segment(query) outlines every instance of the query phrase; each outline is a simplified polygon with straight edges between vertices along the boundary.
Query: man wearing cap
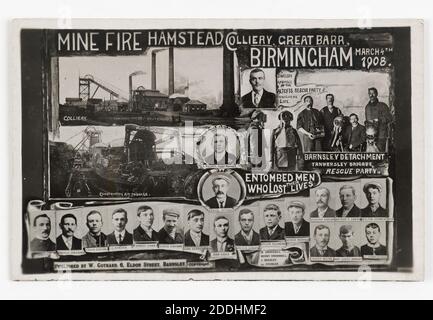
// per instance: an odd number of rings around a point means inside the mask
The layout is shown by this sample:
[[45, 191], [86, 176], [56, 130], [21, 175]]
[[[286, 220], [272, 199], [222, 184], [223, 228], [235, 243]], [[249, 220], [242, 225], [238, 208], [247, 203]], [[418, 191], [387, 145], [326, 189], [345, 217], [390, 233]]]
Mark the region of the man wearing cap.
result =
[[133, 235], [126, 230], [126, 226], [128, 221], [126, 209], [120, 208], [114, 211], [112, 215], [112, 222], [114, 229], [112, 233], [107, 236], [107, 243], [112, 246], [131, 245], [133, 244]]
[[56, 251], [56, 244], [49, 238], [51, 231], [51, 221], [47, 214], [40, 214], [34, 218], [33, 223], [33, 227], [35, 231], [35, 237], [30, 243], [30, 247], [31, 251], [35, 252], [39, 252]]
[[337, 250], [336, 251], [336, 256], [339, 257], [359, 257], [361, 256], [361, 252], [359, 248], [353, 244], [354, 240], [354, 233], [353, 229], [351, 225], [342, 225], [340, 228], [339, 233], [339, 237], [342, 242], [342, 246]]
[[367, 243], [361, 247], [361, 252], [362, 256], [387, 256], [387, 250], [386, 246], [382, 245], [380, 242], [381, 230], [378, 224], [374, 223], [369, 223], [365, 228], [365, 232]]
[[344, 185], [340, 188], [339, 195], [342, 206], [341, 208], [336, 211], [336, 216], [345, 218], [360, 217], [361, 212], [359, 208], [357, 207], [355, 203], [356, 197], [356, 193], [354, 187], [350, 185]]
[[327, 258], [334, 257], [336, 256], [335, 250], [329, 247], [328, 246], [330, 239], [330, 230], [328, 226], [323, 225], [319, 225], [315, 227], [314, 232], [315, 245], [310, 249], [310, 256], [313, 257]]
[[260, 238], [261, 240], [270, 241], [275, 241], [284, 240], [284, 229], [279, 226], [279, 222], [281, 218], [281, 211], [278, 205], [272, 204], [268, 204], [264, 209], [264, 218], [265, 226], [259, 230]]
[[228, 141], [228, 136], [220, 132], [216, 132], [213, 138], [213, 153], [208, 156], [205, 160], [206, 164], [211, 165], [235, 165], [237, 160], [236, 156], [232, 154], [227, 151]]
[[214, 252], [234, 252], [234, 240], [228, 236], [229, 226], [229, 221], [226, 217], [222, 216], [217, 216], [214, 221], [214, 229], [216, 237], [210, 243], [211, 250]]
[[260, 237], [258, 233], [253, 230], [254, 220], [254, 214], [249, 208], [244, 208], [239, 211], [239, 221], [241, 229], [235, 236], [235, 244], [239, 246], [258, 246], [260, 243]]
[[381, 185], [376, 182], [373, 182], [364, 184], [363, 190], [365, 194], [368, 201], [368, 205], [361, 210], [361, 217], [387, 217], [388, 213], [386, 209], [381, 206], [379, 202], [380, 202], [382, 188]]
[[137, 210], [137, 216], [140, 223], [133, 231], [134, 242], [141, 242], [158, 241], [158, 235], [156, 231], [152, 228], [154, 220], [154, 213], [152, 208], [146, 205], [142, 205]]
[[305, 206], [303, 202], [299, 201], [291, 201], [288, 207], [288, 211], [291, 221], [285, 223], [285, 235], [288, 237], [309, 237], [310, 233], [310, 225], [304, 218], [305, 210]]
[[237, 204], [237, 200], [227, 195], [229, 189], [230, 183], [230, 179], [225, 176], [221, 175], [216, 177], [212, 181], [212, 188], [215, 194], [215, 196], [209, 199], [205, 202], [208, 207], [213, 208], [233, 208]]
[[249, 76], [249, 80], [252, 90], [241, 98], [241, 107], [246, 108], [274, 108], [275, 104], [275, 94], [267, 91], [264, 89], [265, 75], [263, 69], [252, 69]]
[[179, 232], [177, 226], [180, 215], [174, 208], [163, 209], [163, 219], [164, 225], [158, 233], [159, 244], [181, 244], [184, 242], [183, 237], [183, 233]]
[[330, 192], [328, 188], [324, 187], [320, 187], [316, 189], [315, 194], [315, 200], [318, 208], [311, 212], [310, 217], [311, 218], [333, 218], [337, 215], [336, 214], [335, 210], [331, 209], [328, 205], [330, 198]]
[[291, 122], [293, 119], [293, 114], [288, 111], [283, 111], [278, 116], [281, 124], [273, 130], [271, 144], [271, 155], [274, 168], [288, 170], [296, 170], [298, 161], [303, 158], [302, 144], [299, 136], [296, 130], [291, 126]]
[[194, 209], [189, 212], [187, 217], [188, 221], [189, 229], [185, 234], [185, 243], [184, 241], [185, 246], [194, 247], [209, 246], [209, 236], [203, 233], [204, 223], [204, 213], [200, 210]]

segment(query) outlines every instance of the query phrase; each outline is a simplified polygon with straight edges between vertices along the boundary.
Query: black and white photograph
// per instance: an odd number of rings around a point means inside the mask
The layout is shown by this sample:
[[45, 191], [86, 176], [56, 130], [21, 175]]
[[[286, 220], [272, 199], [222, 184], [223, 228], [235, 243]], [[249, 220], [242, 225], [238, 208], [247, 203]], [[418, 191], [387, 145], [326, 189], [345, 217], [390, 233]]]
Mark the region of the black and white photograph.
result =
[[235, 248], [234, 233], [234, 218], [233, 213], [222, 212], [220, 213], [215, 213], [210, 221], [211, 228], [210, 247], [211, 254], [221, 257], [230, 256], [236, 254]]
[[239, 209], [234, 212], [234, 228], [235, 232], [234, 239], [236, 247], [243, 247], [247, 248], [252, 247], [256, 247], [260, 245], [260, 235], [259, 233], [260, 229], [259, 227], [261, 218], [259, 214], [259, 206], [246, 206]]

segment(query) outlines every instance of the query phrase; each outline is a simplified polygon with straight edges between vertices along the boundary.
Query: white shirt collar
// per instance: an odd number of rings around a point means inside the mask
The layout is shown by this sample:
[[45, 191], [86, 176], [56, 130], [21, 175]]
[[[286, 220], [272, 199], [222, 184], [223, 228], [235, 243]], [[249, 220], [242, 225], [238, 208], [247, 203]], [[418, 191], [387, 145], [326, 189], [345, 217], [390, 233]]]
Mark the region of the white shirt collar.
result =
[[326, 212], [328, 209], [328, 207], [327, 207], [323, 210], [318, 207], [317, 209], [318, 213], [318, 217], [322, 218], [324, 217]]

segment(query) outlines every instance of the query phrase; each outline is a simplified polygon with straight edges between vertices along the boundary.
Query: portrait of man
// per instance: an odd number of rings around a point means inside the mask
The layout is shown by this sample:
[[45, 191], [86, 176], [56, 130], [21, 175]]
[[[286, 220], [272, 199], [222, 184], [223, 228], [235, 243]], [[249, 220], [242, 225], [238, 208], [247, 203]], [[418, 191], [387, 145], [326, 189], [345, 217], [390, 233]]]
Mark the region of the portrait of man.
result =
[[47, 252], [56, 250], [56, 244], [49, 238], [51, 231], [51, 220], [47, 214], [41, 214], [36, 216], [33, 220], [33, 225], [35, 236], [30, 243], [30, 250], [34, 252]]
[[288, 211], [289, 217], [291, 221], [285, 223], [285, 235], [288, 237], [309, 237], [310, 233], [310, 224], [304, 219], [305, 211], [305, 204], [300, 201], [291, 201], [288, 206]]
[[339, 237], [342, 243], [342, 246], [337, 250], [336, 251], [336, 256], [339, 257], [359, 257], [361, 256], [361, 252], [359, 248], [358, 247], [354, 245], [354, 233], [353, 229], [351, 225], [342, 225], [339, 230]]
[[321, 109], [320, 112], [322, 116], [323, 120], [324, 128], [324, 137], [322, 141], [322, 146], [324, 151], [331, 151], [332, 132], [334, 128], [334, 119], [338, 117], [342, 117], [343, 115], [341, 111], [338, 107], [334, 106], [334, 101], [335, 99], [333, 94], [330, 93], [326, 95], [326, 106]]
[[213, 153], [206, 157], [205, 162], [210, 165], [235, 165], [237, 158], [234, 154], [229, 153], [227, 150], [228, 144], [228, 139], [227, 135], [217, 131], [213, 137]]
[[274, 204], [267, 204], [264, 209], [264, 220], [265, 226], [259, 230], [260, 240], [270, 241], [274, 240], [276, 241], [280, 240], [284, 240], [284, 230], [279, 224], [281, 217], [281, 211], [278, 205]]
[[254, 222], [254, 214], [249, 208], [244, 208], [239, 211], [239, 222], [241, 229], [235, 236], [235, 244], [238, 246], [258, 246], [260, 243], [260, 237], [258, 233], [253, 230]]
[[336, 215], [336, 211], [329, 207], [330, 196], [330, 192], [328, 188], [324, 187], [320, 187], [315, 190], [315, 200], [317, 207], [314, 211], [311, 212], [310, 217], [311, 218], [334, 218]]
[[387, 256], [387, 250], [386, 246], [385, 246], [380, 243], [381, 231], [380, 226], [375, 223], [369, 223], [365, 228], [365, 233], [367, 241], [367, 244], [361, 246], [361, 252], [362, 256]]
[[273, 129], [271, 144], [271, 152], [273, 167], [277, 169], [292, 170], [296, 170], [299, 160], [303, 159], [302, 143], [296, 130], [291, 125], [291, 121], [293, 121], [293, 114], [288, 111], [283, 111], [278, 116], [280, 124], [277, 128]]
[[275, 94], [267, 91], [264, 89], [265, 79], [265, 72], [261, 69], [256, 68], [250, 71], [249, 80], [252, 90], [241, 98], [241, 106], [244, 108], [275, 108]]
[[366, 141], [366, 131], [365, 127], [359, 124], [359, 119], [357, 114], [353, 113], [349, 116], [350, 126], [346, 127], [343, 133], [343, 146], [346, 151], [355, 152], [361, 152]]
[[216, 252], [234, 252], [234, 240], [229, 237], [228, 234], [230, 226], [229, 225], [229, 221], [227, 217], [221, 216], [217, 216], [214, 221], [214, 231], [216, 236], [217, 237], [210, 242], [211, 251]]
[[365, 116], [366, 122], [372, 125], [376, 128], [377, 132], [377, 138], [376, 145], [380, 152], [386, 152], [386, 145], [389, 133], [389, 124], [393, 121], [391, 113], [387, 104], [378, 100], [378, 90], [372, 86], [368, 91], [369, 101], [365, 108]]
[[347, 218], [354, 217], [360, 217], [361, 211], [360, 213], [360, 209], [356, 206], [355, 202], [356, 198], [356, 192], [354, 187], [350, 185], [344, 185], [340, 188], [339, 193], [339, 197], [342, 205], [343, 206], [336, 211], [336, 216], [339, 217]]
[[314, 229], [313, 235], [314, 233], [315, 244], [310, 250], [310, 256], [313, 257], [335, 257], [336, 254], [334, 249], [333, 249], [328, 246], [330, 239], [330, 230], [328, 226], [322, 225], [317, 225]]
[[194, 247], [200, 247], [209, 245], [209, 235], [207, 235], [203, 232], [205, 221], [205, 216], [204, 212], [198, 209], [194, 209], [189, 212], [187, 216], [189, 229], [185, 234], [185, 240], [184, 242], [185, 246]]
[[216, 177], [212, 181], [212, 189], [215, 195], [216, 196], [212, 197], [205, 202], [208, 207], [213, 208], [232, 208], [236, 205], [238, 201], [227, 194], [230, 188], [230, 181], [228, 177], [221, 175]]
[[87, 214], [86, 219], [86, 225], [89, 231], [82, 239], [82, 244], [83, 248], [105, 247], [107, 244], [107, 237], [102, 231], [103, 221], [102, 216], [100, 212], [96, 210], [92, 210]]
[[178, 229], [178, 225], [180, 216], [179, 212], [173, 208], [168, 208], [163, 210], [163, 221], [164, 225], [158, 233], [159, 244], [182, 244], [184, 241], [183, 237], [183, 233]]
[[388, 217], [388, 211], [382, 207], [380, 203], [382, 188], [380, 184], [375, 182], [371, 182], [365, 184], [363, 188], [368, 204], [366, 207], [361, 210], [361, 217], [367, 217], [371, 218], [376, 217]]
[[76, 230], [77, 226], [77, 221], [76, 217], [72, 214], [64, 214], [61, 218], [59, 225], [61, 230], [61, 235], [56, 238], [56, 244], [57, 250], [82, 250], [82, 240], [75, 237], [74, 234]]
[[297, 119], [297, 127], [298, 131], [302, 133], [302, 138], [303, 148], [304, 152], [322, 151], [322, 140], [325, 134], [324, 131], [324, 127], [322, 115], [319, 110], [315, 109], [313, 106], [313, 98], [310, 96], [305, 96], [303, 101], [306, 106], [306, 108], [299, 113]]
[[158, 235], [156, 231], [152, 228], [154, 221], [154, 213], [152, 208], [146, 205], [142, 205], [137, 210], [137, 216], [139, 221], [139, 225], [134, 229], [133, 234], [133, 238], [135, 242], [141, 242], [158, 241]]
[[112, 223], [115, 230], [107, 236], [107, 244], [116, 246], [126, 245], [133, 245], [133, 238], [132, 234], [127, 231], [126, 227], [128, 220], [126, 209], [120, 208], [115, 210], [112, 214]]

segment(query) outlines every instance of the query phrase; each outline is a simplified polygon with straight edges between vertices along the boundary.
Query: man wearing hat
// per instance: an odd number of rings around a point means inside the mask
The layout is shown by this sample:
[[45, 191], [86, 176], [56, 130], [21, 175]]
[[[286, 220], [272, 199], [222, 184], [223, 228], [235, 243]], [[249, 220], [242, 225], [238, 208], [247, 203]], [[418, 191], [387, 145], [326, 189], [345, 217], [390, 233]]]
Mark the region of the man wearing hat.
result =
[[194, 247], [209, 246], [209, 236], [203, 233], [204, 223], [204, 218], [205, 216], [203, 211], [196, 209], [194, 209], [189, 212], [187, 217], [188, 221], [189, 229], [185, 234], [185, 243], [184, 241], [185, 246]]
[[213, 208], [232, 208], [237, 204], [237, 200], [227, 195], [230, 185], [230, 180], [226, 176], [220, 175], [212, 180], [212, 188], [216, 196], [210, 198], [205, 202], [208, 207]]
[[285, 235], [288, 237], [309, 237], [310, 233], [310, 224], [303, 219], [305, 212], [305, 206], [303, 202], [299, 201], [291, 201], [288, 207], [288, 211], [291, 221], [285, 223]]
[[300, 138], [296, 130], [291, 126], [291, 122], [293, 119], [293, 114], [288, 111], [283, 111], [278, 116], [281, 124], [273, 130], [271, 144], [271, 155], [274, 168], [288, 170], [296, 170], [298, 160], [301, 160], [303, 156], [302, 145]]
[[388, 213], [386, 209], [381, 206], [379, 202], [380, 202], [382, 188], [381, 185], [376, 182], [372, 182], [364, 184], [363, 190], [369, 203], [366, 207], [361, 210], [361, 217], [387, 217]]
[[179, 232], [177, 226], [180, 215], [175, 208], [169, 208], [163, 210], [163, 219], [164, 225], [158, 233], [159, 244], [183, 244], [183, 233]]
[[361, 252], [359, 248], [353, 244], [354, 238], [353, 240], [354, 233], [353, 229], [351, 225], [342, 225], [340, 228], [339, 233], [339, 237], [342, 242], [342, 246], [337, 250], [336, 251], [336, 256], [339, 257], [361, 257]]

